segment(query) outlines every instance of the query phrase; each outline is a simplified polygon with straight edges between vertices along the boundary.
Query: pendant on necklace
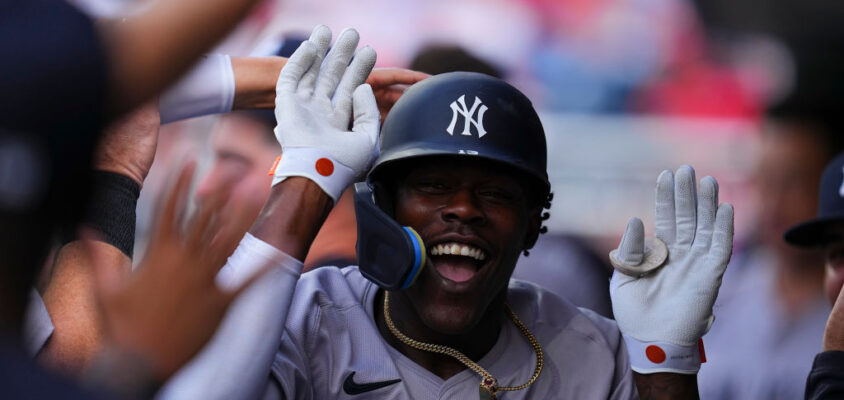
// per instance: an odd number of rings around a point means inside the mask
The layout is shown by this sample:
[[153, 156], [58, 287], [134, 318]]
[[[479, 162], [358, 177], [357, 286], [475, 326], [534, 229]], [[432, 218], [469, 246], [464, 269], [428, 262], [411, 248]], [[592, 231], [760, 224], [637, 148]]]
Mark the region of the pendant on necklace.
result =
[[480, 400], [496, 400], [497, 398], [496, 393], [497, 395], [498, 389], [497, 382], [492, 378], [484, 378], [480, 384], [479, 391], [479, 395]]

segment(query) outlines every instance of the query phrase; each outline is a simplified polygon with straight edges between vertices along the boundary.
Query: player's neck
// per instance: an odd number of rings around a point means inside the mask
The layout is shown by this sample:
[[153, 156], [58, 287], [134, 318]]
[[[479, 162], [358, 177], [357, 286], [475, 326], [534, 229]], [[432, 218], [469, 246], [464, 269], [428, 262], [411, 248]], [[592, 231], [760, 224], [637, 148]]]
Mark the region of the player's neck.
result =
[[[426, 343], [449, 346], [459, 351], [474, 361], [478, 360], [488, 353], [498, 340], [503, 315], [504, 293], [492, 302], [477, 325], [465, 334], [455, 335], [449, 335], [434, 331], [425, 325], [407, 301], [404, 296], [390, 295], [391, 316], [397, 329], [412, 339]], [[393, 335], [386, 326], [383, 311], [383, 291], [381, 290], [376, 297], [375, 316], [377, 326], [383, 338], [392, 346], [419, 365], [445, 380], [467, 368], [453, 357], [426, 351], [418, 350], [404, 343]]]

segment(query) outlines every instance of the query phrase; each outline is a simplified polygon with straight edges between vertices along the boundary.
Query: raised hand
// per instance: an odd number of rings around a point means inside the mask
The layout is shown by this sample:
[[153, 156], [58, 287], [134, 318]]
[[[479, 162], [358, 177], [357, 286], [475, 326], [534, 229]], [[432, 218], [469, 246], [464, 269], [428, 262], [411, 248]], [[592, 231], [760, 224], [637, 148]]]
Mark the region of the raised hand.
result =
[[123, 351], [142, 357], [151, 365], [156, 378], [162, 381], [170, 376], [196, 354], [212, 336], [231, 302], [261, 274], [256, 275], [231, 291], [222, 290], [215, 284], [215, 276], [244, 233], [242, 228], [222, 225], [218, 216], [229, 195], [230, 184], [207, 198], [192, 218], [184, 218], [189, 186], [194, 169], [194, 165], [189, 165], [181, 171], [174, 188], [167, 198], [146, 254], [136, 273], [128, 278], [116, 275], [111, 268], [103, 264], [94, 247], [90, 248], [97, 274], [96, 287], [107, 343]]
[[[642, 373], [667, 372], [690, 374], [696, 373], [700, 366], [698, 341], [709, 329], [714, 319], [712, 309], [732, 250], [733, 228], [733, 207], [729, 204], [718, 204], [718, 184], [713, 177], [704, 177], [697, 192], [694, 169], [684, 165], [674, 174], [667, 170], [659, 176], [656, 189], [655, 235], [667, 245], [668, 252], [667, 261], [659, 268], [642, 276], [633, 276], [615, 271], [610, 284], [610, 291], [615, 317], [627, 345], [634, 371]], [[634, 218], [629, 222], [617, 255], [618, 260], [635, 263], [644, 251], [644, 230], [641, 220]]]
[[406, 69], [396, 68], [375, 68], [371, 73], [366, 81], [372, 88], [377, 102], [382, 122], [392, 107], [398, 100], [409, 86], [431, 76], [425, 73]]
[[371, 47], [364, 47], [355, 54], [359, 38], [356, 30], [348, 29], [342, 32], [329, 53], [324, 55], [330, 43], [331, 33], [327, 27], [321, 25], [315, 28], [309, 40], [305, 41], [290, 58], [279, 76], [276, 91], [276, 136], [282, 147], [282, 157], [275, 171], [274, 185], [291, 176], [303, 176], [315, 182], [336, 201], [344, 189], [356, 178], [365, 174], [378, 153], [379, 112], [371, 87], [363, 83], [374, 65], [376, 56]]

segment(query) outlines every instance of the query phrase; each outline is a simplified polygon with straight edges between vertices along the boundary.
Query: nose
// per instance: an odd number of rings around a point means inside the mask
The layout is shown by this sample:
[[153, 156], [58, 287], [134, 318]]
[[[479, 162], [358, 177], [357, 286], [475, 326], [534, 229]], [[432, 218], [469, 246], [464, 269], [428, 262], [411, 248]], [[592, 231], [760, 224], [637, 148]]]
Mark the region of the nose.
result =
[[441, 211], [443, 219], [450, 222], [460, 222], [469, 225], [479, 225], [486, 221], [485, 214], [479, 205], [475, 196], [471, 190], [466, 189], [462, 189], [455, 192], [448, 200], [445, 206]]
[[196, 192], [196, 196], [201, 199], [206, 197], [211, 193], [217, 190], [220, 185], [220, 171], [216, 163], [215, 163], [205, 176], [201, 179], [197, 185]]

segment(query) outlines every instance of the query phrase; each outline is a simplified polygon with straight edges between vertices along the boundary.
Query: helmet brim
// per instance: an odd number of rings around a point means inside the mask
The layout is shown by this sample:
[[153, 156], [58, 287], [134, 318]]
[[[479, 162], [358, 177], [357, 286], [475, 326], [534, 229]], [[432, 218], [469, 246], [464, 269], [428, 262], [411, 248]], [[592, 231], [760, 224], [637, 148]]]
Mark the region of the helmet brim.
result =
[[791, 245], [799, 247], [816, 247], [824, 245], [832, 241], [844, 238], [841, 227], [844, 227], [844, 215], [840, 216], [815, 218], [794, 226], [786, 231], [783, 236], [784, 240]]

